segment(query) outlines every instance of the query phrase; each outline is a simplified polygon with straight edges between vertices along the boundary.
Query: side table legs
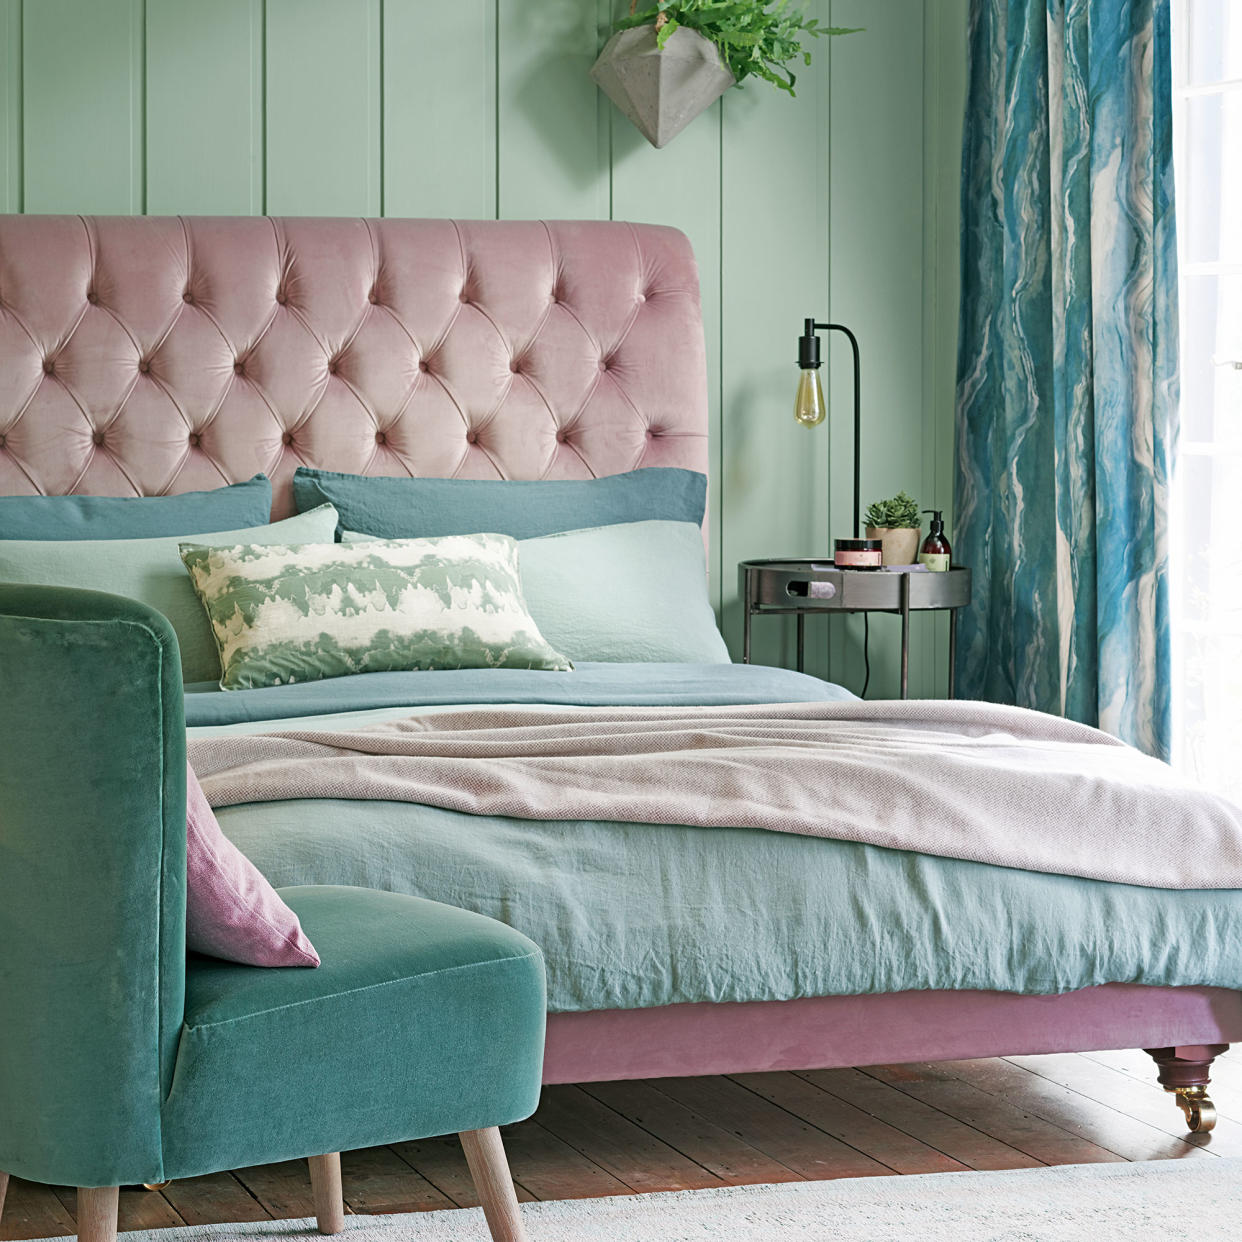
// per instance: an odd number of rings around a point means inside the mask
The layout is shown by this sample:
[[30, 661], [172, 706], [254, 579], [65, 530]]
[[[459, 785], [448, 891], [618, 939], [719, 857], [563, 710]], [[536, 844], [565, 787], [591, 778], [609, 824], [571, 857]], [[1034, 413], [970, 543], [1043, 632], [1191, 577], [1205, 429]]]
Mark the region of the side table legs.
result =
[[908, 699], [909, 638], [910, 634], [910, 573], [901, 573], [900, 598], [901, 633], [900, 676], [900, 696], [902, 700]]
[[949, 611], [949, 659], [948, 682], [948, 697], [951, 701], [956, 697], [955, 688], [956, 653], [957, 631], [958, 609], [952, 607]]

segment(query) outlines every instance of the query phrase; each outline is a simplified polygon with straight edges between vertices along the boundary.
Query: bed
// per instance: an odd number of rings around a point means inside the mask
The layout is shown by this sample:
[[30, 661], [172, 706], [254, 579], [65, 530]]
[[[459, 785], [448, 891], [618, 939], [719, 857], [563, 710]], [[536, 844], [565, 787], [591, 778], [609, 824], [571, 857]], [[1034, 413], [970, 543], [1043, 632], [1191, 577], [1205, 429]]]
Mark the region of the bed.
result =
[[[584, 481], [657, 466], [708, 473], [707, 393], [696, 267], [686, 238], [670, 228], [616, 222], [0, 217], [0, 495], [156, 496], [214, 488], [265, 472], [274, 484], [273, 520], [292, 513], [291, 477], [298, 465], [371, 476]], [[548, 1083], [1146, 1047], [1196, 1130], [1213, 1124], [1205, 1089], [1211, 1060], [1242, 1032], [1242, 902], [1234, 891], [1136, 888], [847, 842], [755, 831], [476, 816], [403, 802], [314, 798], [221, 807], [220, 824], [274, 883], [353, 883], [408, 891], [503, 918], [540, 942], [549, 963]], [[847, 699], [846, 692], [800, 674], [757, 666], [587, 663], [554, 689], [537, 673], [498, 680], [493, 671], [378, 674], [261, 692], [188, 687], [187, 721], [192, 739], [362, 723], [459, 706], [823, 703]]]

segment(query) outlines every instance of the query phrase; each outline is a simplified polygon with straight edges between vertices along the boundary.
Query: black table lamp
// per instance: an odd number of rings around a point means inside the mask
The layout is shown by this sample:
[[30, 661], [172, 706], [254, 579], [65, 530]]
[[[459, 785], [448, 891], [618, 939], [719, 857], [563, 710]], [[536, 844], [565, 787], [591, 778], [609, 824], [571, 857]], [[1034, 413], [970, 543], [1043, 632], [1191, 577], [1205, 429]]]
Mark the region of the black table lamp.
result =
[[853, 412], [854, 434], [853, 487], [853, 537], [856, 541], [859, 536], [860, 504], [860, 445], [861, 423], [860, 388], [860, 356], [858, 342], [853, 332], [845, 325], [834, 323], [820, 323], [809, 318], [804, 321], [804, 333], [799, 339], [798, 364], [801, 370], [794, 409], [795, 418], [802, 426], [813, 427], [823, 422], [826, 415], [824, 398], [819, 372], [821, 364], [819, 330], [842, 332], [848, 339], [853, 353]]

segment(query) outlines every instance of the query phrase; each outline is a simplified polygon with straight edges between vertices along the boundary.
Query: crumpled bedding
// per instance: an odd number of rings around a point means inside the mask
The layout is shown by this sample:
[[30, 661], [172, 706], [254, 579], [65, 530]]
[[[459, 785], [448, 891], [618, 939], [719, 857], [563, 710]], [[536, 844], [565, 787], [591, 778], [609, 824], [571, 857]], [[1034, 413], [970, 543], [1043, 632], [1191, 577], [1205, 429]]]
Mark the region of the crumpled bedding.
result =
[[213, 806], [308, 797], [404, 801], [479, 815], [542, 820], [616, 820], [633, 823], [749, 828], [858, 842], [1016, 868], [1145, 886], [1175, 888], [1242, 888], [1242, 812], [1227, 800], [1179, 779], [1169, 767], [1094, 729], [1041, 713], [977, 702], [855, 702], [696, 707], [605, 707], [519, 711], [491, 708], [401, 719], [354, 729], [280, 731], [265, 736], [206, 739], [191, 743], [190, 759]]
[[[540, 943], [547, 962], [550, 1012], [646, 1007], [697, 1001], [737, 1002], [927, 989], [980, 988], [1046, 995], [1107, 982], [1242, 987], [1242, 894], [1228, 889], [1177, 890], [1109, 883], [945, 858], [915, 852], [763, 830], [475, 816], [407, 802], [301, 799], [222, 806], [217, 813], [224, 830], [277, 886], [311, 883], [355, 884], [416, 894], [503, 919]], [[709, 674], [690, 666], [610, 666], [586, 690], [599, 702], [701, 702], [791, 701], [839, 701], [853, 696], [816, 679], [758, 666], [719, 666]], [[234, 701], [189, 732], [192, 738], [315, 727], [339, 729], [410, 714], [408, 703], [374, 703], [357, 687], [315, 683], [269, 691], [206, 694]], [[408, 674], [397, 699], [419, 690], [435, 701], [419, 709], [428, 714], [451, 707], [457, 675], [448, 673], [437, 686], [410, 687]]]

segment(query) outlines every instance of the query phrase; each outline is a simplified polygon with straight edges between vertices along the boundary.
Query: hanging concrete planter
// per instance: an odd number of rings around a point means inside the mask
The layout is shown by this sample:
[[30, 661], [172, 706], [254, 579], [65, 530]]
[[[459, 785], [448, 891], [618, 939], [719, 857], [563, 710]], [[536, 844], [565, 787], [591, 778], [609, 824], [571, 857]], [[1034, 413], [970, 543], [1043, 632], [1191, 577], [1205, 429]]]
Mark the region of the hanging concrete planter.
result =
[[733, 74], [725, 67], [714, 44], [694, 30], [683, 26], [673, 32], [662, 51], [658, 48], [654, 24], [617, 32], [611, 37], [590, 72], [595, 81], [624, 114], [655, 147], [661, 148], [736, 82]]

